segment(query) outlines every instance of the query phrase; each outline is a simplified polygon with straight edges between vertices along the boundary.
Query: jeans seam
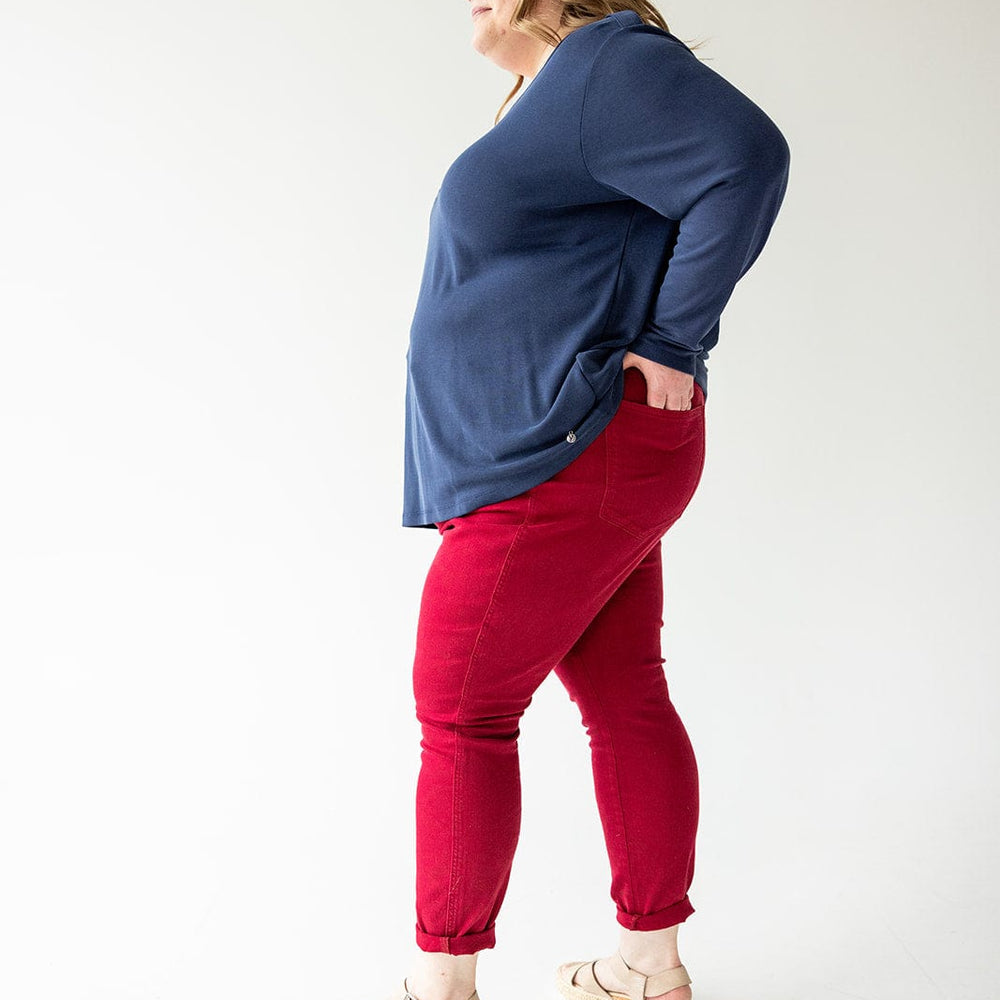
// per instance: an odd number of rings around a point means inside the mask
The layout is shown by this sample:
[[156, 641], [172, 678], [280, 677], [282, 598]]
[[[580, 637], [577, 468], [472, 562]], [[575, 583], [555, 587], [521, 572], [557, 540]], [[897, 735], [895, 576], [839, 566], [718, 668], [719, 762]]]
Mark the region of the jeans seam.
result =
[[607, 720], [607, 714], [603, 701], [590, 673], [590, 669], [579, 654], [574, 649], [570, 654], [581, 666], [588, 685], [593, 693], [595, 704], [599, 707], [607, 735], [614, 772], [616, 795], [621, 821], [626, 864], [630, 892], [634, 899], [635, 891], [635, 885], [627, 829], [626, 815], [623, 801], [617, 754], [616, 755], [612, 727]]
[[461, 841], [459, 835], [460, 816], [461, 766], [463, 752], [460, 731], [462, 723], [462, 712], [470, 679], [483, 636], [493, 611], [500, 588], [507, 575], [512, 553], [525, 528], [532, 509], [533, 493], [529, 490], [527, 494], [528, 503], [523, 520], [519, 523], [508, 547], [471, 652], [463, 683], [456, 714], [455, 749], [455, 759], [453, 779], [453, 792], [452, 859], [445, 927], [447, 936], [455, 936], [453, 920], [458, 910], [457, 903], [461, 887], [455, 888]]

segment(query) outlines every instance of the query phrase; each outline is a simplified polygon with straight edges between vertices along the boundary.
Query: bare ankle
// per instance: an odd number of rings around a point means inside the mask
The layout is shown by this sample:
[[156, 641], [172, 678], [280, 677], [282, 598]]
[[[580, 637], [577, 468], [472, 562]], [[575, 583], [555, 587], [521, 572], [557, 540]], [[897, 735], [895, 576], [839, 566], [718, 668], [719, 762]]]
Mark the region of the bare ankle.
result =
[[677, 941], [679, 925], [652, 931], [633, 931], [622, 927], [620, 937], [620, 953], [628, 966], [645, 975], [651, 975], [668, 968], [672, 968], [681, 964]]
[[478, 955], [450, 955], [445, 953], [421, 952], [418, 956], [415, 970], [405, 978], [406, 989], [418, 1000], [467, 1000], [475, 990], [476, 966]]
[[442, 984], [407, 976], [405, 980], [407, 991], [418, 1000], [468, 1000], [476, 988], [474, 984], [465, 984], [457, 985], [450, 983], [446, 986]]

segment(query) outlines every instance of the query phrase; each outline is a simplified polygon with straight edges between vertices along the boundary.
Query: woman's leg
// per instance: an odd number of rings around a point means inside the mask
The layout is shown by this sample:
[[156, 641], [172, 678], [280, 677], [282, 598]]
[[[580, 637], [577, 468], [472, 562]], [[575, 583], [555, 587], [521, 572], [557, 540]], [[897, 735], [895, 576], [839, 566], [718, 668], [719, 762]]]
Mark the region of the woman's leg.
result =
[[[421, 765], [416, 787], [417, 851], [417, 944], [422, 950], [464, 955], [495, 946], [495, 921], [506, 892], [519, 833], [521, 810], [518, 746], [520, 720], [538, 686], [572, 646], [601, 606], [643, 555], [634, 539], [588, 515], [585, 503], [576, 517], [554, 512], [545, 497], [532, 490], [510, 500], [487, 506], [443, 524], [442, 539], [422, 592], [413, 675], [417, 717], [421, 725]], [[579, 491], [567, 487], [561, 494], [569, 504]]]
[[631, 930], [656, 930], [682, 922], [694, 911], [686, 895], [693, 876], [698, 810], [698, 775], [695, 757], [687, 732], [671, 700], [661, 655], [662, 589], [661, 541], [657, 542], [596, 616], [555, 671], [579, 709], [589, 736], [595, 790], [612, 870], [611, 895], [617, 906], [617, 922]]
[[[555, 671], [579, 709], [589, 735], [595, 790], [611, 867], [611, 895], [616, 904], [622, 956], [628, 965], [647, 975], [680, 965], [677, 944], [677, 926], [694, 911], [687, 895], [693, 876], [699, 806], [697, 765], [690, 740], [669, 695], [661, 651], [662, 606], [662, 546], [658, 540], [598, 614]], [[604, 959], [594, 972], [606, 989], [624, 990], [625, 984], [617, 980]], [[684, 986], [665, 994], [672, 1000], [687, 1000], [691, 988]]]
[[[699, 413], [658, 411], [632, 401], [624, 403], [605, 431], [556, 476], [519, 495], [437, 524], [443, 538], [424, 583], [418, 624], [413, 686], [421, 732], [421, 764], [416, 793], [416, 938], [420, 951], [465, 957], [495, 945], [495, 921], [505, 895], [520, 827], [520, 788], [517, 743], [520, 719], [539, 684], [569, 653], [604, 606], [649, 554], [650, 547], [679, 515], [695, 490], [703, 458], [703, 416]], [[664, 916], [645, 903], [657, 891], [623, 883], [622, 912], [658, 920]], [[436, 969], [458, 969], [459, 965], [441, 957]], [[669, 914], [677, 918], [684, 905], [678, 898]], [[445, 1000], [440, 992], [420, 1000]]]

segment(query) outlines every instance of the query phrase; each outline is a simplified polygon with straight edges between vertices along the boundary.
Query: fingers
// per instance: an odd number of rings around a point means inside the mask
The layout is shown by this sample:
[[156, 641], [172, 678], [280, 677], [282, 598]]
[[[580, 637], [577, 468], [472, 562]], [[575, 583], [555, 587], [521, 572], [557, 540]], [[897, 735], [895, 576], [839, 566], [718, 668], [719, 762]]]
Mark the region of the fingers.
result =
[[694, 393], [694, 380], [692, 376], [685, 376], [667, 367], [644, 360], [643, 364], [631, 363], [622, 365], [626, 371], [631, 368], [636, 369], [646, 385], [645, 404], [650, 407], [661, 409], [680, 410], [692, 409]]
[[688, 410], [692, 408], [692, 396], [682, 397], [675, 394], [669, 397], [665, 405], [666, 409]]
[[647, 395], [647, 405], [658, 408], [674, 410], [688, 410], [692, 408], [693, 398], [693, 389], [686, 396], [680, 391], [669, 392], [665, 395], [661, 395], [651, 392]]

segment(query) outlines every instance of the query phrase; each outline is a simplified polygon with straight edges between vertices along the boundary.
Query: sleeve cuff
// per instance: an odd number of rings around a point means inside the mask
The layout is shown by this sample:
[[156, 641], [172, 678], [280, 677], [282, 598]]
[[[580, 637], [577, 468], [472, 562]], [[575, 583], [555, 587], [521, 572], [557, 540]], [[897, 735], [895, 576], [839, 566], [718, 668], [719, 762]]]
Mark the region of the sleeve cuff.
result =
[[660, 364], [683, 372], [693, 377], [697, 370], [697, 358], [701, 352], [697, 350], [689, 350], [669, 345], [661, 339], [649, 334], [642, 334], [626, 347], [631, 352]]

